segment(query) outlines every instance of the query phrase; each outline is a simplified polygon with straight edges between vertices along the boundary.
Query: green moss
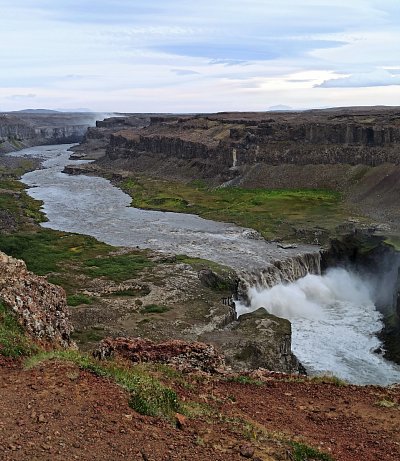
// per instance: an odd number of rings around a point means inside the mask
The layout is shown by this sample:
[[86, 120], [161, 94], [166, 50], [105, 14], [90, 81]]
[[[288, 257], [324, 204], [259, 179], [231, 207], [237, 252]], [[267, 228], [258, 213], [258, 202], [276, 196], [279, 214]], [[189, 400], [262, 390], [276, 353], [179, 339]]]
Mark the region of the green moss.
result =
[[175, 412], [179, 411], [180, 405], [176, 392], [165, 386], [140, 367], [129, 366], [120, 364], [114, 361], [99, 361], [92, 358], [91, 356], [74, 351], [57, 351], [37, 355], [26, 361], [26, 366], [29, 368], [39, 364], [44, 361], [53, 359], [64, 360], [72, 362], [81, 368], [89, 371], [97, 375], [112, 379], [130, 393], [130, 398], [129, 403], [132, 408], [139, 413], [150, 416], [172, 418]]
[[7, 357], [17, 358], [17, 357], [30, 355], [38, 350], [38, 349], [26, 335], [13, 314], [5, 305], [1, 300], [0, 302], [0, 354]]

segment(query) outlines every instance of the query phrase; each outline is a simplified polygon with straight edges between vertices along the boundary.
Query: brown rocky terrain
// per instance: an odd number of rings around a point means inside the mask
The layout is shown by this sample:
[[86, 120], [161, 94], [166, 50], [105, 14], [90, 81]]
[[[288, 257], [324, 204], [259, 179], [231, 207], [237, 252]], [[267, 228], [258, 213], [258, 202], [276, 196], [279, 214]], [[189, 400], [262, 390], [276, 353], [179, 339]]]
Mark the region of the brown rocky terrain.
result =
[[400, 419], [399, 403], [400, 395], [398, 387], [390, 389], [374, 387], [339, 386], [334, 384], [292, 380], [284, 376], [258, 376], [257, 381], [240, 382], [188, 375], [176, 388], [180, 397], [198, 410], [189, 417], [179, 417], [179, 429], [172, 421], [139, 415], [127, 405], [129, 397], [126, 391], [107, 380], [96, 376], [73, 365], [52, 361], [24, 371], [17, 363], [1, 360], [0, 365], [0, 450], [5, 461], [60, 461], [77, 459], [85, 461], [116, 460], [154, 461], [169, 460], [238, 460], [252, 459], [256, 461], [329, 459], [308, 455], [296, 455], [295, 447], [287, 441], [294, 440], [313, 446], [330, 455], [337, 461], [394, 461], [400, 458], [400, 441], [398, 430]]

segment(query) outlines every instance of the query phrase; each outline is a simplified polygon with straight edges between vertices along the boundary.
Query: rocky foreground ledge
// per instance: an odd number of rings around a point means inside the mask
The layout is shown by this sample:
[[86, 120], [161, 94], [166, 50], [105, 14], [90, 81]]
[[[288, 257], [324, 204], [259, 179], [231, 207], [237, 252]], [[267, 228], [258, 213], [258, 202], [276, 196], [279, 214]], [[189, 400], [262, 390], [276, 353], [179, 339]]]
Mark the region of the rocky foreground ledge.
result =
[[28, 271], [24, 262], [0, 252], [0, 298], [14, 314], [20, 324], [29, 336], [35, 341], [46, 347], [76, 348], [75, 344], [71, 337], [73, 327], [69, 319], [69, 314], [66, 302], [66, 297], [64, 289], [49, 283], [44, 277], [37, 276]]

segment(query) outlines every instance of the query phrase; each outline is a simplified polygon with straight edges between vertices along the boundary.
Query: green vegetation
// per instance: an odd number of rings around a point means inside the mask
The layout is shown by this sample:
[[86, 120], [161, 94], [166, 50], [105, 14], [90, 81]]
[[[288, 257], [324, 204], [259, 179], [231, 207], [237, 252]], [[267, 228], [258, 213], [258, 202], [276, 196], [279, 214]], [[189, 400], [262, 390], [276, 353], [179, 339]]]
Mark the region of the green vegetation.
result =
[[98, 254], [106, 254], [113, 248], [97, 241], [93, 238], [75, 234], [68, 234], [47, 229], [41, 229], [36, 232], [20, 232], [16, 234], [6, 235], [0, 235], [0, 250], [14, 257], [22, 259], [26, 262], [29, 270], [39, 275], [45, 275], [51, 272], [58, 272], [63, 264], [68, 262], [81, 263], [87, 259]]
[[292, 442], [293, 450], [292, 456], [294, 461], [320, 460], [323, 461], [333, 461], [333, 459], [330, 455], [321, 452], [307, 445], [300, 443], [296, 442]]
[[147, 257], [146, 252], [133, 250], [127, 254], [117, 255], [109, 255], [113, 248], [91, 237], [55, 231], [48, 229], [41, 229], [34, 232], [20, 232], [13, 234], [0, 234], [0, 250], [11, 256], [24, 260], [29, 270], [39, 275], [51, 274], [48, 279], [51, 283], [58, 284], [64, 287], [69, 295], [76, 294], [77, 287], [75, 286], [74, 275], [83, 274], [93, 278], [103, 276], [116, 281], [121, 281], [129, 279], [135, 276], [146, 267], [151, 267], [155, 264]]
[[72, 307], [74, 307], [83, 304], [90, 304], [93, 302], [93, 298], [83, 294], [79, 293], [76, 294], [67, 296], [67, 304]]
[[166, 306], [164, 306], [153, 304], [148, 304], [150, 305], [145, 305], [140, 311], [143, 313], [147, 314], [152, 313], [162, 313], [166, 312], [170, 310], [170, 308]]
[[46, 219], [40, 210], [42, 202], [35, 200], [28, 196], [24, 190], [24, 186], [19, 182], [12, 179], [1, 179], [1, 171], [0, 174], [0, 210], [5, 210], [13, 216], [19, 228], [28, 229], [31, 227], [31, 222], [38, 223], [45, 221]]
[[125, 389], [130, 393], [130, 398], [129, 403], [132, 408], [139, 413], [150, 416], [170, 418], [179, 410], [180, 406], [176, 393], [171, 389], [165, 386], [142, 368], [116, 362], [112, 360], [108, 361], [99, 361], [94, 359], [88, 355], [74, 351], [55, 351], [38, 354], [26, 360], [26, 368], [31, 368], [45, 361], [53, 359], [68, 361], [74, 363], [82, 369], [89, 371], [99, 376], [110, 378]]
[[132, 206], [147, 209], [192, 213], [210, 219], [231, 222], [258, 230], [266, 238], [282, 237], [287, 238], [295, 238], [293, 227], [310, 229], [315, 227], [333, 229], [348, 216], [339, 193], [327, 190], [288, 190], [246, 189], [229, 187], [225, 188], [209, 189], [201, 182], [196, 181], [186, 184], [142, 177], [137, 177], [124, 180], [120, 185], [124, 190], [132, 196]]
[[154, 266], [154, 263], [141, 253], [134, 254], [130, 253], [128, 254], [100, 257], [87, 260], [84, 263], [86, 267], [85, 271], [89, 276], [94, 277], [104, 276], [112, 280], [119, 282], [132, 278], [145, 268]]
[[2, 301], [0, 301], [0, 355], [15, 358], [22, 356], [27, 356], [37, 351], [37, 347], [33, 345], [29, 338], [25, 334], [22, 328], [18, 323], [15, 317], [10, 310], [6, 307]]

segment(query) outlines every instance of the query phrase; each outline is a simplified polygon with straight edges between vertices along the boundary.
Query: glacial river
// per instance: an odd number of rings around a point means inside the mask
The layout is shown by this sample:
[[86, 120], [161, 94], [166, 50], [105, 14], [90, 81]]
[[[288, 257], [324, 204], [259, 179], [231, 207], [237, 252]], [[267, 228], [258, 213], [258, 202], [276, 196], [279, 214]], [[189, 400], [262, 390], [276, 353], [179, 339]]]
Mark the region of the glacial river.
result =
[[[117, 246], [148, 248], [173, 254], [181, 254], [208, 259], [242, 270], [266, 267], [269, 261], [288, 258], [299, 253], [319, 251], [317, 247], [304, 245], [294, 249], [281, 249], [276, 244], [253, 238], [249, 230], [230, 224], [216, 222], [185, 214], [142, 210], [130, 207], [131, 198], [106, 179], [81, 175], [72, 176], [62, 173], [64, 165], [84, 162], [69, 160], [68, 145], [31, 147], [9, 155], [18, 156], [30, 156], [43, 159], [43, 168], [23, 175], [22, 181], [29, 186], [28, 194], [44, 203], [43, 210], [49, 220], [42, 226], [54, 229], [90, 235], [101, 241]], [[385, 385], [400, 381], [400, 368], [372, 352], [381, 345], [375, 334], [381, 327], [380, 314], [376, 311], [368, 282], [346, 271], [333, 271], [323, 276], [308, 276], [290, 285], [280, 285], [268, 290], [251, 289], [251, 307], [238, 305], [239, 314], [264, 306], [272, 313], [291, 320], [293, 333], [292, 349], [309, 371], [313, 373], [331, 373], [356, 384], [378, 384]]]

